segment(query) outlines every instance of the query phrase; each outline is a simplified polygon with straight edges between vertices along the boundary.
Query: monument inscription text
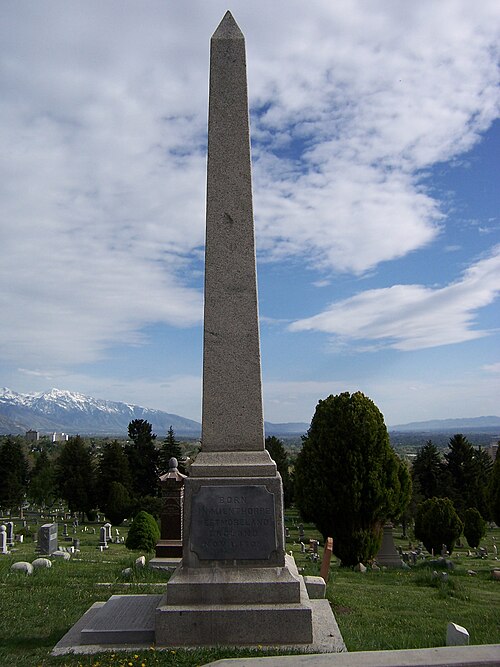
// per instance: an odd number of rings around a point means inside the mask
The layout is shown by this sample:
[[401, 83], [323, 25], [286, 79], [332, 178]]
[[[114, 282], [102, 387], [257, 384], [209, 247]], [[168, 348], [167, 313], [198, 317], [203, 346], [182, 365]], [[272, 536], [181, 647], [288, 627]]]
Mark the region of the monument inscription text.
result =
[[277, 547], [274, 496], [264, 485], [204, 486], [193, 496], [190, 541], [191, 548], [198, 556], [200, 560], [268, 559]]

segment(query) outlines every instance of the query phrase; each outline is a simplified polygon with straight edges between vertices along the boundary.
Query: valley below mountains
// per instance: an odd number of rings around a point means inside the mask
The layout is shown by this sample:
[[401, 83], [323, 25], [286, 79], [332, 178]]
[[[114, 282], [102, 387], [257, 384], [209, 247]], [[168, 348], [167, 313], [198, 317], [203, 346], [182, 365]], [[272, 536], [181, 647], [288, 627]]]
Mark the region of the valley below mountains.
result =
[[[197, 421], [164, 411], [151, 409], [127, 403], [104, 400], [65, 390], [53, 389], [41, 393], [21, 394], [4, 387], [0, 392], [0, 435], [23, 434], [30, 429], [39, 431], [41, 435], [60, 432], [71, 435], [126, 436], [130, 420], [143, 419], [151, 423], [154, 431], [159, 437], [163, 437], [171, 426], [178, 437], [197, 440], [201, 434], [201, 424]], [[427, 439], [447, 441], [449, 436], [457, 432], [479, 436], [471, 440], [483, 445], [500, 436], [500, 417], [490, 416], [464, 419], [448, 419], [399, 425], [388, 428], [393, 446], [419, 442], [423, 445]], [[300, 436], [307, 432], [309, 424], [304, 422], [284, 423], [265, 422], [266, 437], [272, 435], [296, 441], [296, 445], [300, 446]]]

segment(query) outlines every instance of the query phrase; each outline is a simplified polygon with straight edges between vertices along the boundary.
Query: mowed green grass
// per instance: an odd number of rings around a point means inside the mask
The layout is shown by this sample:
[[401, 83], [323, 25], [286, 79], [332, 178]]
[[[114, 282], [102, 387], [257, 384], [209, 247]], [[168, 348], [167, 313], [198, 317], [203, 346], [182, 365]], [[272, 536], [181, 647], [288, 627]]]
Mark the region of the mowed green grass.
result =
[[[152, 650], [89, 656], [71, 656], [51, 657], [50, 652], [54, 645], [94, 602], [106, 600], [113, 594], [136, 593], [161, 593], [167, 580], [166, 574], [146, 568], [135, 572], [132, 578], [125, 579], [120, 572], [132, 564], [140, 553], [127, 551], [123, 545], [112, 545], [105, 553], [97, 550], [98, 536], [83, 533], [79, 530], [82, 551], [69, 562], [55, 561], [50, 570], [36, 570], [32, 576], [11, 572], [10, 565], [19, 560], [33, 561], [36, 556], [32, 541], [19, 546], [14, 554], [0, 557], [0, 665], [80, 666], [115, 665], [119, 666], [180, 665], [193, 666], [230, 656], [263, 655], [265, 651], [241, 649]], [[423, 647], [444, 645], [448, 620], [467, 627], [473, 643], [499, 643], [500, 582], [491, 581], [491, 570], [498, 562], [460, 556], [447, 584], [438, 585], [430, 570], [421, 567], [406, 571], [369, 571], [363, 574], [340, 568], [332, 561], [327, 593], [349, 651]], [[318, 574], [319, 566], [301, 553], [296, 528], [290, 524], [290, 534], [286, 549], [293, 552], [299, 566], [305, 573]], [[493, 536], [500, 542], [500, 529], [489, 534], [485, 544], [491, 549]], [[305, 526], [307, 538], [318, 536], [310, 526]], [[466, 574], [467, 569], [477, 570], [477, 576], [471, 577]]]

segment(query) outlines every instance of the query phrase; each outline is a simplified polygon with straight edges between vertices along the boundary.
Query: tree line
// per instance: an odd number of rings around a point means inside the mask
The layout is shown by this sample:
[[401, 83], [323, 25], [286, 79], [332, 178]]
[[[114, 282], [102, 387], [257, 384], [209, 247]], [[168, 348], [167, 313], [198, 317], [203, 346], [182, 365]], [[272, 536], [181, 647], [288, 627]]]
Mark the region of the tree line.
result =
[[151, 424], [145, 420], [132, 420], [128, 427], [129, 442], [122, 443], [117, 440], [105, 442], [99, 451], [80, 436], [71, 437], [57, 452], [48, 452], [45, 448], [29, 453], [23, 438], [10, 436], [6, 438], [0, 448], [0, 507], [11, 509], [18, 507], [26, 500], [40, 507], [51, 507], [56, 500], [64, 501], [71, 512], [92, 520], [100, 509], [113, 524], [118, 524], [143, 509], [158, 517], [161, 507], [159, 475], [169, 469], [169, 460], [173, 457], [179, 461], [182, 457], [182, 449], [171, 426], [162, 442], [158, 443]]

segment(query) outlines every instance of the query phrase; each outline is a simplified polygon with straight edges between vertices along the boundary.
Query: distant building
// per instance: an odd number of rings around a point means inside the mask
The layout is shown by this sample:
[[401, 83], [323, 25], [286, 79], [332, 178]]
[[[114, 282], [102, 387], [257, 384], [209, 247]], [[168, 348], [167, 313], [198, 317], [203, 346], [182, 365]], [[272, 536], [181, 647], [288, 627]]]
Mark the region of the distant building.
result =
[[499, 446], [498, 442], [494, 441], [485, 449], [494, 463], [495, 460], [498, 452], [498, 448]]
[[31, 429], [27, 431], [26, 430], [25, 439], [29, 442], [35, 442], [39, 441], [40, 435], [38, 431]]
[[54, 432], [51, 436], [51, 442], [53, 443], [60, 442], [64, 442], [68, 441], [69, 437], [67, 434], [63, 433], [58, 433]]

